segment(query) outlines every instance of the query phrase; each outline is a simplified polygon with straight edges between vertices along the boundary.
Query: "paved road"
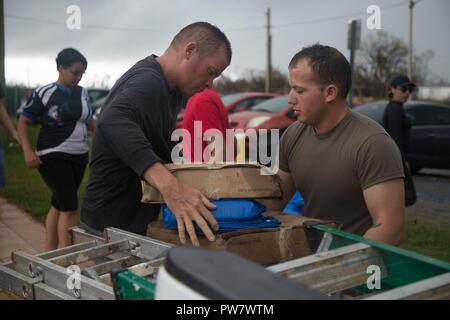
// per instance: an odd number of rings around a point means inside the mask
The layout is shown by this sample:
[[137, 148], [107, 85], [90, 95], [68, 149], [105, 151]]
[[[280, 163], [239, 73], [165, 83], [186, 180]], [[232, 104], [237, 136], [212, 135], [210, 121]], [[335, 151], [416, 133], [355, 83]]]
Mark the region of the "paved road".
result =
[[450, 170], [422, 169], [414, 177], [414, 179], [418, 196], [418, 200], [415, 205], [407, 208], [407, 212], [416, 214], [436, 221], [450, 224]]

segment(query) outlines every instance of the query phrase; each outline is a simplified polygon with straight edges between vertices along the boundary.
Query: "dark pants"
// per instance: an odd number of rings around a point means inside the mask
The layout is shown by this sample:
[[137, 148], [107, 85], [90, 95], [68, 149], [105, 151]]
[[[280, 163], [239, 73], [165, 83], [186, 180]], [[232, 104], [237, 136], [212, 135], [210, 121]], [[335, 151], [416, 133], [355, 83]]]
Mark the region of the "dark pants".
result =
[[51, 205], [55, 208], [61, 211], [76, 211], [78, 208], [78, 199], [77, 192], [83, 178], [84, 173], [88, 160], [88, 154], [75, 155], [58, 152], [54, 152], [40, 157], [42, 164], [39, 171], [43, 179], [52, 192]]
[[404, 182], [405, 188], [405, 206], [407, 207], [412, 205], [416, 203], [417, 198], [416, 191], [414, 183], [411, 172], [410, 173], [409, 167], [406, 163], [406, 161], [403, 161], [403, 164], [405, 176]]

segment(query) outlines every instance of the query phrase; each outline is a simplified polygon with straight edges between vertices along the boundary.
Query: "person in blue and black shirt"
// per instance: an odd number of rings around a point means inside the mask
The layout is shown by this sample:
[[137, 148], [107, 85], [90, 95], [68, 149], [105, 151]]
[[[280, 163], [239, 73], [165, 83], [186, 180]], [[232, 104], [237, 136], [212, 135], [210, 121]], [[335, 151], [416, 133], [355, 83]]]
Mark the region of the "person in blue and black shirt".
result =
[[[46, 219], [46, 240], [45, 247], [46, 251], [70, 245], [71, 241], [67, 232], [68, 228], [75, 226], [77, 222], [76, 213], [78, 206], [77, 191], [82, 180], [85, 169], [88, 162], [88, 126], [93, 128], [92, 111], [89, 102], [87, 90], [78, 85], [87, 67], [87, 60], [80, 52], [72, 48], [66, 48], [59, 53], [56, 59], [57, 68], [59, 75], [57, 81], [36, 89], [24, 107], [18, 122], [18, 131], [27, 167], [38, 169], [43, 179], [52, 192], [51, 206]], [[28, 133], [28, 127], [34, 123], [40, 123], [41, 127], [37, 141], [36, 150], [32, 149]]]

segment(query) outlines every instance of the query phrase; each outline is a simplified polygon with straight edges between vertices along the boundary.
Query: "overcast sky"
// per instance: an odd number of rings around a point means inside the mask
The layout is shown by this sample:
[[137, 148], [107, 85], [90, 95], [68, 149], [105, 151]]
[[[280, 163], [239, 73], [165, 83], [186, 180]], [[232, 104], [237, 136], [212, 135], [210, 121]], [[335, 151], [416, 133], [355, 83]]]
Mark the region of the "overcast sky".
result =
[[[408, 0], [210, 0], [16, 0], [4, 0], [6, 56], [6, 83], [21, 83], [33, 86], [55, 81], [57, 76], [54, 58], [63, 47], [75, 47], [88, 58], [88, 71], [80, 84], [86, 86], [100, 86], [103, 82], [112, 85], [117, 78], [137, 61], [151, 53], [162, 54], [176, 32], [184, 26], [194, 21], [208, 21], [222, 29], [230, 39], [233, 49], [233, 60], [224, 73], [230, 76], [237, 76], [249, 69], [265, 70], [266, 61], [266, 9], [270, 6], [272, 14], [273, 65], [285, 71], [292, 56], [304, 46], [318, 42], [336, 47], [348, 57], [347, 42], [347, 24], [350, 18], [362, 18], [362, 39], [378, 30], [367, 30], [365, 22], [369, 16], [366, 12], [368, 5], [378, 5], [381, 9], [381, 29], [408, 41], [409, 19]], [[414, 8], [414, 48], [418, 53], [430, 49], [436, 53], [430, 64], [430, 72], [450, 82], [450, 0], [421, 0]], [[70, 15], [66, 12], [69, 5], [77, 5], [81, 11], [81, 30], [68, 30], [66, 23]]]

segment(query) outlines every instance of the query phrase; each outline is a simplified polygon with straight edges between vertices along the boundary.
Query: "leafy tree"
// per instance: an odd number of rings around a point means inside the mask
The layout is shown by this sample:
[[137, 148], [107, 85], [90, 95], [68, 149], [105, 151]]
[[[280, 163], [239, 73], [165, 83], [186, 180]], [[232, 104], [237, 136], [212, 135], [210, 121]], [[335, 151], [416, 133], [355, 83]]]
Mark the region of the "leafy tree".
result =
[[[234, 80], [224, 75], [223, 75], [215, 82], [214, 86], [220, 93], [225, 94], [250, 91], [265, 92], [265, 72], [260, 70], [252, 69], [247, 69], [240, 77]], [[276, 68], [272, 68], [272, 92], [281, 93], [287, 93], [289, 89], [287, 74]]]
[[[388, 90], [390, 81], [395, 75], [402, 74], [407, 74], [407, 62], [408, 46], [404, 41], [397, 37], [384, 32], [379, 32], [375, 34], [370, 34], [363, 43], [360, 51], [358, 52], [354, 78], [355, 83], [354, 87], [358, 94], [367, 96], [378, 97], [386, 97]], [[420, 54], [413, 54], [413, 60], [412, 81], [422, 86], [426, 83], [429, 76], [428, 64], [434, 55], [430, 49]]]

